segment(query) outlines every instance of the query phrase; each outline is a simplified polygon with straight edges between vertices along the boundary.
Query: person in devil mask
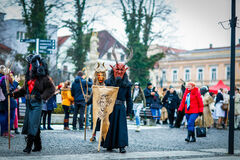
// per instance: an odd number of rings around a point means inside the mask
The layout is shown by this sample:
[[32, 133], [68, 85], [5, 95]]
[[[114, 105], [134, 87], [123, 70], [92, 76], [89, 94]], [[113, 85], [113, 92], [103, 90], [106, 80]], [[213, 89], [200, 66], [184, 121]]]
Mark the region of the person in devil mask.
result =
[[[128, 79], [128, 76], [126, 72], [128, 68], [123, 64], [117, 62], [117, 59], [113, 49], [112, 55], [113, 54], [114, 55], [116, 62], [117, 63], [113, 66], [110, 65], [112, 69], [109, 74], [109, 78], [105, 81], [105, 86], [110, 86], [119, 87], [119, 89], [118, 93], [113, 112], [111, 113], [109, 117], [110, 125], [105, 141], [103, 139], [102, 144], [101, 144], [103, 148], [107, 148], [108, 151], [111, 151], [113, 149], [118, 149], [119, 147], [119, 151], [120, 153], [124, 153], [126, 152], [125, 147], [128, 146], [128, 133], [126, 116], [132, 114], [132, 110], [133, 104], [131, 96], [131, 84]], [[127, 106], [126, 108], [125, 106], [125, 101]]]
[[[22, 151], [29, 153], [33, 151], [34, 152], [41, 151], [42, 147], [41, 143], [40, 130], [40, 122], [42, 107], [42, 102], [47, 100], [55, 93], [55, 89], [54, 85], [51, 81], [48, 76], [48, 69], [47, 64], [43, 58], [39, 55], [31, 55], [27, 57], [28, 64], [27, 71], [25, 75], [25, 83], [23, 87], [17, 91], [13, 92], [12, 95], [14, 98], [23, 97], [25, 96], [26, 100], [26, 109], [22, 133], [27, 135], [26, 138], [27, 145], [25, 149]], [[32, 150], [32, 146], [34, 142], [34, 149]]]

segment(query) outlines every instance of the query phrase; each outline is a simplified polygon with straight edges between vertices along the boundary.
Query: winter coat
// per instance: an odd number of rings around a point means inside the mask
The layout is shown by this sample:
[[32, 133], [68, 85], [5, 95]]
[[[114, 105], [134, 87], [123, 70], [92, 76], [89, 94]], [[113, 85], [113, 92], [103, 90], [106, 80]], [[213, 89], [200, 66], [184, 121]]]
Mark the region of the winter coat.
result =
[[[83, 91], [86, 95], [87, 86], [86, 85], [87, 81], [82, 78], [83, 77], [77, 76], [73, 83], [72, 82], [71, 93], [73, 98], [74, 96], [74, 101], [76, 104], [80, 103], [85, 102], [85, 101], [82, 91], [80, 84], [80, 80], [81, 80]], [[90, 88], [92, 86], [92, 82], [90, 81], [88, 81], [88, 87]]]
[[142, 88], [139, 87], [139, 94], [135, 97], [137, 98], [133, 99], [135, 88], [134, 86], [132, 89], [131, 95], [132, 95], [133, 104], [134, 103], [143, 103], [144, 106], [146, 106], [146, 101], [144, 93], [142, 89]]
[[54, 95], [47, 101], [46, 106], [47, 104], [47, 110], [49, 111], [53, 111], [56, 107], [57, 109], [56, 99], [56, 95]]
[[145, 100], [146, 98], [146, 103], [147, 105], [151, 105], [153, 102], [153, 97], [155, 96], [151, 95], [152, 90], [146, 87], [144, 90]]
[[235, 96], [235, 115], [240, 115], [240, 95], [238, 92]]
[[204, 126], [206, 127], [210, 127], [212, 126], [214, 122], [210, 109], [210, 104], [214, 102], [214, 100], [210, 95], [208, 91], [202, 98], [203, 98], [204, 110], [203, 109], [204, 122]]
[[71, 94], [71, 89], [69, 88], [62, 88], [61, 92], [62, 100], [62, 105], [69, 106], [71, 105], [74, 100], [74, 99]]
[[[185, 107], [185, 113], [187, 114], [198, 113], [202, 113], [203, 111], [203, 103], [201, 95], [199, 89], [195, 87], [195, 88], [190, 91], [191, 90], [186, 89], [186, 90], [184, 94], [183, 98], [178, 110], [182, 112]], [[187, 106], [186, 99], [188, 93], [190, 93], [190, 106], [189, 110], [187, 110]]]
[[179, 97], [178, 96], [175, 90], [173, 93], [169, 93], [171, 92], [169, 91], [168, 90], [162, 101], [164, 104], [164, 106], [168, 108], [169, 109], [177, 109], [180, 103]]

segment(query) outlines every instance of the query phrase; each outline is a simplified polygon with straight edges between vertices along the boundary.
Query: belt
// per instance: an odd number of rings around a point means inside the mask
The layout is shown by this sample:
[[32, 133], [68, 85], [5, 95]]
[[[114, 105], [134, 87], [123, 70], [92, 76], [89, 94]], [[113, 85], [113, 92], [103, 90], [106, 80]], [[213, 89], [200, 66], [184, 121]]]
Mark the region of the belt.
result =
[[35, 95], [27, 95], [25, 96], [26, 100], [35, 99]]
[[124, 105], [124, 101], [120, 100], [116, 100], [115, 105]]

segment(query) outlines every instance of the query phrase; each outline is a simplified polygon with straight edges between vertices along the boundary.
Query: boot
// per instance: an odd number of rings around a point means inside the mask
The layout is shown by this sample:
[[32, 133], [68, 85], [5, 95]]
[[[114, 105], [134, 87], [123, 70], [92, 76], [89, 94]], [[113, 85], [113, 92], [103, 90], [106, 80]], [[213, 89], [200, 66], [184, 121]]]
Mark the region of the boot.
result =
[[196, 142], [195, 133], [194, 131], [191, 131], [192, 135], [192, 140], [191, 138], [190, 142]]
[[37, 134], [34, 141], [34, 150], [33, 148], [32, 152], [37, 152], [42, 150], [42, 146], [40, 134], [40, 130], [38, 134], [37, 132]]
[[121, 147], [120, 149], [119, 147], [119, 152], [122, 153], [126, 153], [125, 147]]
[[20, 134], [20, 131], [19, 133], [18, 128], [15, 128], [15, 134]]
[[27, 142], [27, 146], [26, 147], [23, 151], [24, 152], [30, 153], [32, 149], [32, 147], [34, 140], [35, 137], [31, 135], [27, 135], [29, 136], [25, 137], [25, 141]]
[[190, 140], [191, 135], [192, 137], [192, 132], [190, 131], [188, 131], [187, 139], [186, 137], [185, 140], [187, 142], [191, 141]]

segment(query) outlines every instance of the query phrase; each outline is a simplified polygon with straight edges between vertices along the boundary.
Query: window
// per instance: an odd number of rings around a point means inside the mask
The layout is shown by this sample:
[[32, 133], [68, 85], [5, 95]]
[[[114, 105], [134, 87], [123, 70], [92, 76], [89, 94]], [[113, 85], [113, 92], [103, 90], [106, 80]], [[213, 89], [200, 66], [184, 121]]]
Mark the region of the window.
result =
[[230, 80], [230, 65], [227, 65], [226, 68], [226, 79], [229, 80]]
[[124, 61], [124, 55], [122, 53], [121, 57], [121, 61]]
[[190, 81], [190, 69], [185, 69], [185, 81]]
[[215, 67], [211, 69], [211, 79], [212, 81], [216, 81], [217, 79], [217, 68]]
[[200, 68], [198, 69], [197, 78], [198, 81], [203, 81], [203, 70], [204, 69]]
[[111, 53], [109, 53], [111, 52], [107, 53], [107, 59], [110, 60], [111, 60]]
[[164, 69], [162, 72], [162, 80], [163, 82], [167, 80], [166, 77], [166, 71]]
[[18, 31], [17, 34], [17, 40], [24, 39], [25, 37], [25, 33], [23, 32]]
[[177, 82], [178, 77], [178, 73], [177, 70], [173, 70], [172, 74], [172, 78], [173, 82]]

